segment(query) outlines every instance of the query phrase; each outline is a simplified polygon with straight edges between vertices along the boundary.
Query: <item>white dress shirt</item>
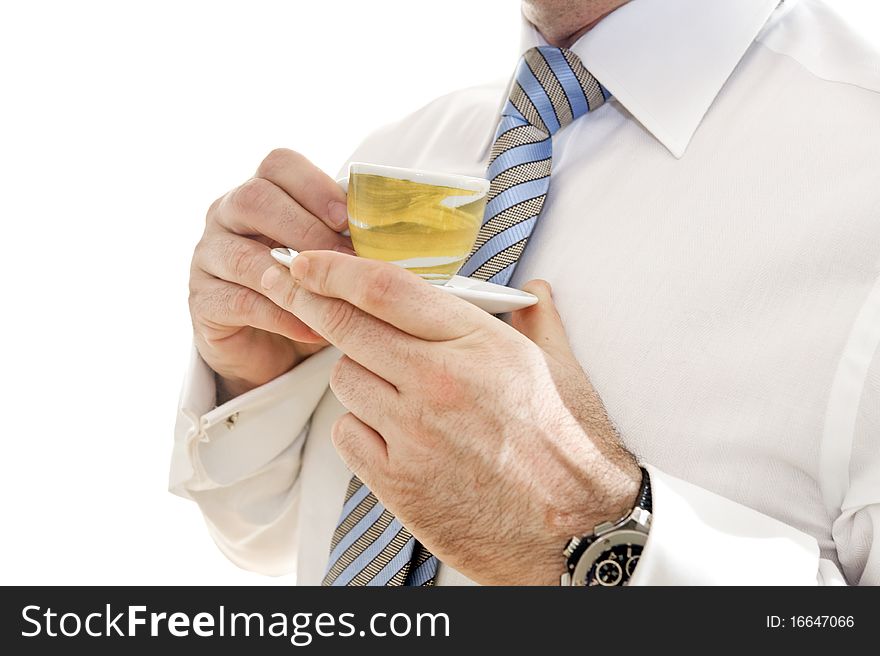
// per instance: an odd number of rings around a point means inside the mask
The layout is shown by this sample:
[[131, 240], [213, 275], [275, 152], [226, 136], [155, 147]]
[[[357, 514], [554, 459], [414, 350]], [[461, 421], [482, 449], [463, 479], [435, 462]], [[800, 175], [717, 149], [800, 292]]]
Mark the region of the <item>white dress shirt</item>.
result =
[[[542, 216], [511, 282], [514, 287], [538, 276], [549, 281], [576, 355], [596, 387], [625, 445], [651, 470], [655, 520], [633, 584], [880, 584], [880, 59], [819, 1], [763, 0], [634, 0], [608, 16], [571, 48], [615, 98], [553, 136], [553, 177]], [[171, 471], [171, 490], [198, 503], [218, 547], [240, 567], [276, 575], [295, 571], [300, 584], [319, 584], [349, 478], [328, 437], [334, 420], [345, 411], [328, 388], [329, 371], [340, 352], [330, 347], [260, 388], [215, 408], [214, 375], [194, 351], [181, 399]], [[449, 94], [367, 138], [351, 159], [482, 176], [507, 85], [506, 81]], [[469, 583], [459, 572], [441, 565], [437, 584]], [[533, 27], [525, 23], [521, 51], [544, 42]]]

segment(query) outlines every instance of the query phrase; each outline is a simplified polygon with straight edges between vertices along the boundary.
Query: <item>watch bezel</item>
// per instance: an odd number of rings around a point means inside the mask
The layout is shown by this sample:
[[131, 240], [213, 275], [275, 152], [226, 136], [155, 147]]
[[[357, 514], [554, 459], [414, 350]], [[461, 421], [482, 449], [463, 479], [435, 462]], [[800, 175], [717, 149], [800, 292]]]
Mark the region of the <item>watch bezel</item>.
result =
[[632, 528], [621, 528], [599, 537], [588, 546], [580, 556], [574, 569], [571, 574], [571, 586], [586, 587], [586, 577], [589, 571], [603, 553], [617, 546], [624, 545], [630, 545], [643, 547], [647, 544], [648, 533]]

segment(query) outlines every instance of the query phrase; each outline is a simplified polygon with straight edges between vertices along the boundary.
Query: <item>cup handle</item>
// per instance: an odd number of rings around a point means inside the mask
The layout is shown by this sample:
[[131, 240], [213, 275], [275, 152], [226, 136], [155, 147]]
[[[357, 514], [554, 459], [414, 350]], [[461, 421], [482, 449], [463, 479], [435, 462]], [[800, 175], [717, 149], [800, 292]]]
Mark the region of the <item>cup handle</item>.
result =
[[[344, 192], [348, 193], [349, 176], [343, 176], [335, 181], [340, 187]], [[345, 236], [350, 236], [350, 231], [347, 227], [345, 230], [341, 231], [340, 235], [341, 234]]]

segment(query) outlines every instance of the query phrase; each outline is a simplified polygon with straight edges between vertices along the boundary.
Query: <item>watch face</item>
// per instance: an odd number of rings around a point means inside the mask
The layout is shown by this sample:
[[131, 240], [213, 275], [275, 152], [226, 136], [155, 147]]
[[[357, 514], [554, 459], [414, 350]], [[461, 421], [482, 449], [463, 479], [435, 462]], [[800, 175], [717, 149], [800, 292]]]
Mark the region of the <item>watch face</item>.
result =
[[642, 546], [633, 544], [617, 544], [602, 552], [587, 573], [584, 584], [588, 586], [617, 586], [626, 585], [633, 573], [642, 552]]
[[586, 549], [579, 554], [575, 551], [568, 563], [571, 585], [578, 586], [618, 586], [627, 585], [635, 571], [647, 540], [647, 532], [638, 528], [620, 528], [593, 540], [588, 539]]

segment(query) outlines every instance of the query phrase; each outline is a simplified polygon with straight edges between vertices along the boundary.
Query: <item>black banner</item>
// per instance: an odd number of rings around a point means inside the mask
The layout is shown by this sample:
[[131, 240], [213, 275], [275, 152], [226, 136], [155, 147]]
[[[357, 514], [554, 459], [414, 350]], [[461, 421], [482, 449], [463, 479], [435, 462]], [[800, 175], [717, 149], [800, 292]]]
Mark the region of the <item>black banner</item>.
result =
[[228, 646], [258, 653], [341, 653], [345, 650], [367, 649], [367, 653], [435, 654], [490, 645], [492, 653], [505, 649], [516, 653], [561, 648], [592, 650], [617, 646], [634, 652], [665, 647], [715, 649], [775, 647], [840, 650], [850, 645], [868, 646], [874, 651], [879, 643], [877, 624], [880, 614], [880, 593], [877, 589], [817, 588], [631, 588], [609, 589], [541, 588], [360, 588], [200, 587], [3, 587], [0, 644], [6, 653], [64, 653], [84, 647], [91, 654], [117, 654], [128, 648], [162, 649], [162, 653], [196, 654], [196, 650]]

